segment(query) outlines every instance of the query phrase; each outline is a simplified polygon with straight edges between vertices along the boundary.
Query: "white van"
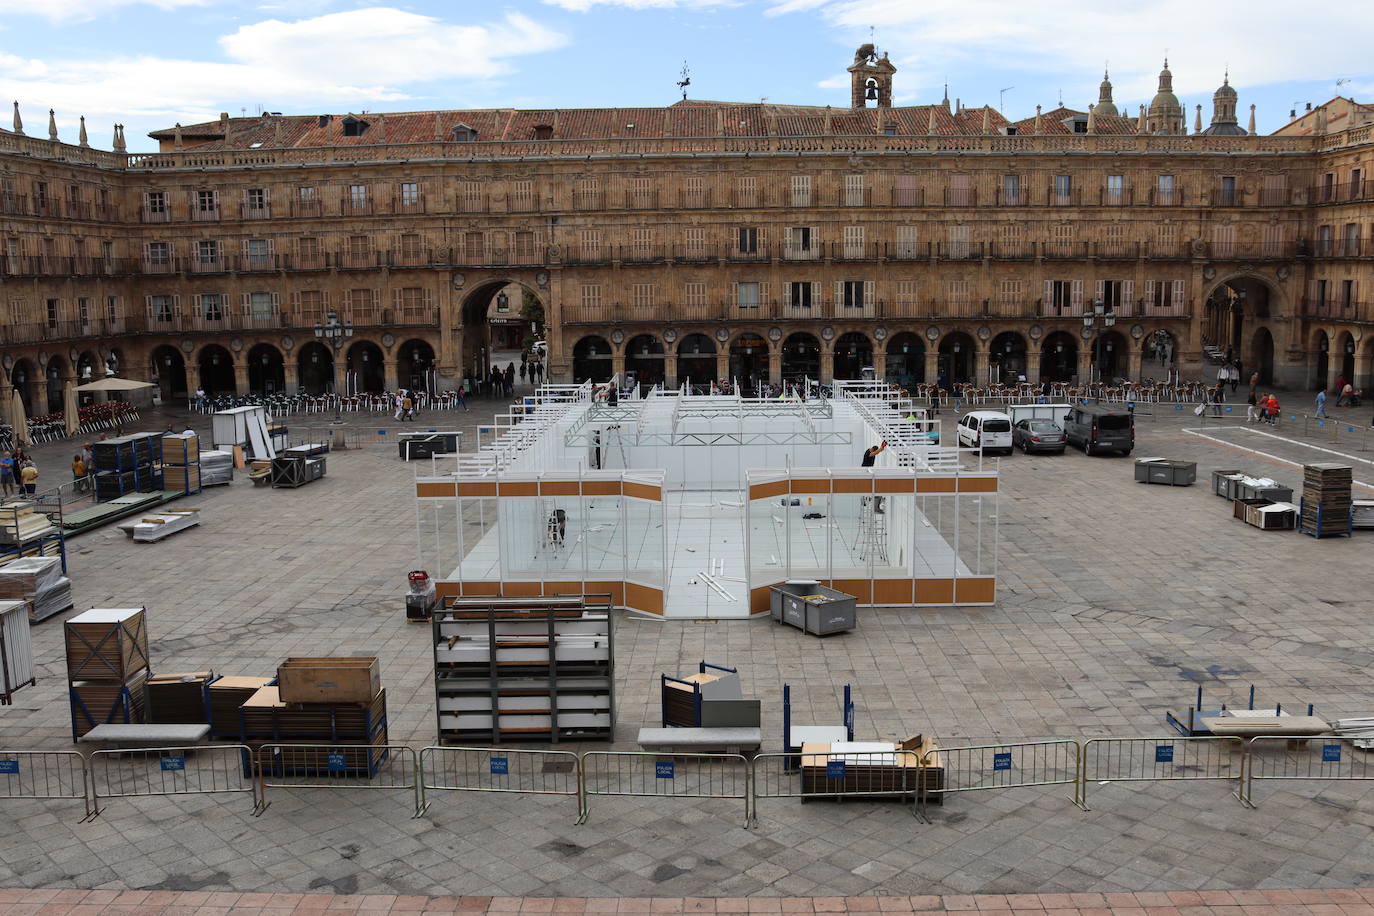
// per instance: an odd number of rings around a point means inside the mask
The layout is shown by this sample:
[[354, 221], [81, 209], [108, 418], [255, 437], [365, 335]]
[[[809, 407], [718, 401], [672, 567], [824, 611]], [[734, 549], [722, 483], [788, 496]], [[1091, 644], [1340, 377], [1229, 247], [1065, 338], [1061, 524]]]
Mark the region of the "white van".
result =
[[1009, 415], [996, 411], [972, 411], [963, 417], [957, 427], [957, 438], [959, 447], [977, 448], [984, 452], [996, 449], [1004, 449], [1009, 453], [1013, 450], [1012, 424]]

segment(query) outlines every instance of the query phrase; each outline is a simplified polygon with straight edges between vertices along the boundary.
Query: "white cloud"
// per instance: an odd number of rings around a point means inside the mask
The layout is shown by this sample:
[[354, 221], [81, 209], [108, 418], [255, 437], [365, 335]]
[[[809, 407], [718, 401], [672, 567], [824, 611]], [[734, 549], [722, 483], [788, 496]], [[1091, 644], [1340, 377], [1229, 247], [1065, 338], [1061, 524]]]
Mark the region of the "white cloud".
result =
[[683, 8], [692, 9], [700, 9], [712, 7], [736, 6], [737, 0], [543, 0], [544, 3], [575, 12], [587, 12], [597, 6], [616, 6], [634, 10]]
[[272, 19], [248, 25], [219, 39], [227, 60], [223, 62], [144, 56], [86, 60], [39, 61], [0, 52], [0, 97], [20, 99], [31, 121], [49, 107], [57, 108], [64, 137], [81, 113], [94, 125], [116, 121], [131, 123], [130, 140], [139, 122], [158, 127], [216, 118], [223, 109], [237, 114], [240, 107], [288, 110], [295, 104], [334, 105], [352, 109], [404, 99], [411, 84], [449, 79], [485, 81], [509, 68], [507, 61], [563, 46], [566, 38], [523, 15], [512, 13], [493, 23], [465, 25], [391, 8], [368, 8], [288, 22]]
[[105, 13], [124, 7], [142, 4], [165, 10], [170, 10], [180, 7], [205, 5], [206, 0], [0, 0], [0, 14], [41, 16], [53, 21], [82, 21], [94, 19]]
[[[817, 13], [832, 26], [849, 29], [858, 41], [868, 41], [869, 26], [875, 27], [880, 48], [889, 50], [907, 80], [937, 86], [944, 74], [965, 73], [990, 61], [1014, 61], [1016, 67], [1035, 73], [1099, 72], [1109, 59], [1118, 98], [1148, 98], [1154, 93], [1158, 69], [1167, 49], [1177, 92], [1209, 92], [1220, 83], [1223, 67], [1229, 63], [1232, 84], [1240, 87], [1371, 73], [1367, 51], [1360, 41], [1332, 41], [1329, 24], [1318, 17], [1295, 16], [1290, 0], [1125, 0], [1105, 5], [1095, 0], [1049, 0], [1031, 5], [1019, 0], [772, 0], [766, 14]], [[1374, 33], [1374, 3], [1348, 4], [1342, 11], [1342, 33], [1352, 35]]]

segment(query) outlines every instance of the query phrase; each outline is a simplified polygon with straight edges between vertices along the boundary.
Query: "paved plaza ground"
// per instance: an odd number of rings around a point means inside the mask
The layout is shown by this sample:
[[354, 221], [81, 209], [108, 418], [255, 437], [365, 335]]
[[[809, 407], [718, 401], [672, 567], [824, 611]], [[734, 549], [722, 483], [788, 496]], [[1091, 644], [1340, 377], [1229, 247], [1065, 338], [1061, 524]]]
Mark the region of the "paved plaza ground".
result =
[[[260, 818], [243, 795], [112, 800], [97, 820], [82, 824], [80, 802], [0, 801], [0, 886], [218, 893], [710, 898], [1102, 893], [1298, 887], [1337, 888], [1374, 884], [1374, 797], [1358, 782], [1257, 788], [1257, 810], [1243, 808], [1223, 782], [1094, 785], [1087, 813], [1073, 806], [1068, 785], [954, 796], [922, 823], [898, 803], [760, 801], [757, 827], [745, 830], [741, 803], [721, 800], [597, 798], [582, 827], [570, 798], [431, 793], [429, 815], [415, 820], [401, 797], [387, 792], [278, 791]], [[924, 732], [948, 746], [1000, 741], [1165, 735], [1164, 710], [1183, 711], [1200, 683], [1217, 702], [1243, 703], [1248, 684], [1291, 709], [1311, 702], [1324, 718], [1374, 715], [1370, 533], [1325, 540], [1246, 527], [1207, 486], [1211, 468], [1243, 468], [1300, 487], [1302, 461], [1345, 459], [1311, 446], [1352, 455], [1356, 480], [1374, 481], [1374, 457], [1356, 433], [1338, 442], [1301, 436], [1297, 425], [1258, 432], [1202, 422], [1184, 410], [1139, 422], [1137, 453], [1198, 461], [1198, 485], [1177, 489], [1134, 483], [1130, 458], [1013, 456], [1001, 461], [999, 604], [989, 609], [864, 610], [858, 631], [820, 640], [766, 621], [669, 622], [623, 617], [617, 621], [617, 748], [631, 749], [639, 726], [658, 723], [658, 673], [684, 671], [702, 658], [740, 668], [746, 693], [763, 699], [765, 750], [780, 746], [782, 683], [792, 684], [798, 723], [835, 723], [840, 684], [856, 688], [858, 738], [891, 739]], [[203, 508], [203, 525], [158, 544], [134, 544], [113, 528], [84, 534], [68, 542], [77, 608], [147, 605], [154, 669], [269, 676], [285, 655], [380, 655], [393, 742], [424, 747], [435, 733], [429, 630], [403, 622], [405, 574], [416, 561], [412, 471], [389, 444], [330, 455], [326, 479], [298, 490], [254, 488], [244, 478], [183, 502]], [[0, 747], [71, 749], [60, 619], [33, 628], [40, 682], [0, 711]], [[466, 414], [422, 417], [418, 426], [473, 428], [492, 413], [489, 401]], [[60, 467], [68, 446], [38, 448], [40, 466]], [[1340, 411], [1342, 423], [1363, 432], [1369, 411]], [[1195, 905], [1143, 897], [1126, 907]], [[907, 903], [916, 910], [973, 907]]]

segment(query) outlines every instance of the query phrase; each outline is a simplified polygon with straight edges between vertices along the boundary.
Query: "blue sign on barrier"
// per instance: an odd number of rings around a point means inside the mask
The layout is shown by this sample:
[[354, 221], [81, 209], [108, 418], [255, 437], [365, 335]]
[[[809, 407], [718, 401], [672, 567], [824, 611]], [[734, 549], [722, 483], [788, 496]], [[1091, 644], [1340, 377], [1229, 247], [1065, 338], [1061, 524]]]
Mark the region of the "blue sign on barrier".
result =
[[12, 760], [0, 760], [0, 775], [18, 775], [20, 772], [20, 763], [18, 759]]
[[827, 761], [826, 768], [826, 776], [830, 779], [841, 779], [845, 777], [846, 773], [846, 764], [844, 760], [838, 761]]
[[1319, 418], [1318, 423], [1318, 427], [1323, 427], [1327, 424], [1325, 420], [1320, 420]]
[[490, 773], [493, 775], [509, 775], [509, 759], [506, 757], [490, 757]]
[[999, 752], [993, 754], [993, 770], [1010, 770], [1012, 767], [1012, 756], [1011, 752]]
[[1161, 745], [1155, 747], [1155, 762], [1160, 763], [1174, 762], [1174, 746], [1170, 745]]
[[1322, 747], [1322, 762], [1339, 762], [1341, 758], [1342, 749], [1341, 745], [1335, 745], [1329, 744]]
[[1352, 426], [1346, 428], [1348, 433], [1353, 433], [1356, 429]]
[[185, 756], [167, 756], [160, 758], [160, 771], [185, 771]]
[[1176, 411], [1181, 411], [1183, 410], [1183, 406], [1178, 404], [1176, 404], [1173, 409]]
[[387, 435], [387, 430], [383, 428], [377, 430], [378, 436], [383, 436]]
[[1231, 405], [1227, 405], [1225, 409], [1227, 413], [1228, 413], [1232, 412], [1233, 408]]
[[673, 779], [675, 766], [674, 761], [656, 761], [655, 766], [655, 777], [658, 779]]
[[327, 756], [327, 768], [329, 772], [344, 772], [347, 768], [347, 757], [345, 753], [341, 752], [330, 752]]

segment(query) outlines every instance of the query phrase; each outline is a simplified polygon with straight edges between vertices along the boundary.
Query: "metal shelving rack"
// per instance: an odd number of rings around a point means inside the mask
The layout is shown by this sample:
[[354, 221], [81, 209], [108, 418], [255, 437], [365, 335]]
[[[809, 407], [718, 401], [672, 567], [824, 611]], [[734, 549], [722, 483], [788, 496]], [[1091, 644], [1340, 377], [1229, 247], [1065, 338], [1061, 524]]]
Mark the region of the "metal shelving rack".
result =
[[[520, 599], [492, 598], [444, 599], [432, 617], [435, 670], [436, 718], [439, 744], [453, 744], [612, 739], [614, 728], [614, 658], [612, 610], [609, 594]], [[485, 639], [482, 659], [457, 661], [443, 655], [464, 640]], [[593, 657], [582, 659], [559, 659], [559, 641], [574, 636], [591, 647]], [[498, 657], [504, 649], [546, 649], [543, 660], [502, 660]], [[505, 624], [523, 625], [522, 640], [502, 631]], [[518, 697], [529, 697], [529, 705], [521, 705]], [[536, 636], [532, 623], [541, 629]]]

